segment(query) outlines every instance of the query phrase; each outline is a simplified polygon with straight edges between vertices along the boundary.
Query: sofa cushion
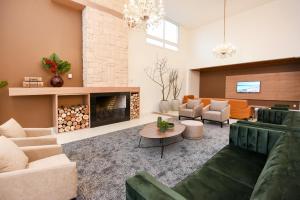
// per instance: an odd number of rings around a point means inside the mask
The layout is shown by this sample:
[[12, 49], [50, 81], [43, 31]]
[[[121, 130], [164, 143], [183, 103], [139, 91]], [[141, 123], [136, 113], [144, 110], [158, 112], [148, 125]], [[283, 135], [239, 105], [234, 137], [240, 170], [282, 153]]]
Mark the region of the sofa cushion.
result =
[[192, 109], [197, 106], [199, 106], [201, 101], [198, 99], [189, 99], [187, 103], [187, 107], [188, 109]]
[[266, 123], [279, 124], [283, 124], [284, 121], [289, 112], [289, 111], [278, 110], [266, 109], [259, 109], [258, 112], [258, 117], [257, 121]]
[[203, 114], [203, 119], [206, 119], [216, 121], [221, 121], [221, 112], [217, 111], [208, 111], [204, 113]]
[[179, 183], [173, 188], [174, 190], [188, 199], [204, 199], [208, 200], [223, 199], [237, 199], [235, 200], [249, 199], [253, 190], [253, 188], [266, 160], [266, 156], [240, 149], [236, 147], [226, 146], [214, 156], [200, 169], [195, 172]]
[[57, 166], [65, 164], [68, 164], [70, 161], [65, 154], [60, 154], [52, 156], [42, 159], [31, 162], [28, 164], [28, 168], [41, 168]]
[[210, 110], [215, 111], [219, 111], [223, 110], [227, 105], [228, 107], [228, 101], [221, 101], [211, 100], [210, 109]]
[[16, 170], [25, 169], [28, 163], [28, 158], [24, 153], [17, 145], [7, 138], [3, 136], [1, 136], [0, 139], [0, 173], [5, 172], [14, 171]]
[[266, 155], [261, 154], [245, 150], [238, 147], [228, 145], [225, 147], [209, 160], [205, 165], [207, 167], [236, 181], [249, 187], [253, 188], [265, 164], [267, 157]]
[[26, 137], [26, 133], [25, 132], [21, 126], [18, 122], [11, 118], [11, 119], [6, 122], [0, 126], [0, 135], [2, 135], [9, 138]]
[[264, 168], [258, 179], [251, 197], [252, 200], [283, 200], [281, 199], [293, 200], [300, 199], [300, 144], [300, 139], [299, 132], [289, 132], [286, 134], [281, 136], [270, 153]]

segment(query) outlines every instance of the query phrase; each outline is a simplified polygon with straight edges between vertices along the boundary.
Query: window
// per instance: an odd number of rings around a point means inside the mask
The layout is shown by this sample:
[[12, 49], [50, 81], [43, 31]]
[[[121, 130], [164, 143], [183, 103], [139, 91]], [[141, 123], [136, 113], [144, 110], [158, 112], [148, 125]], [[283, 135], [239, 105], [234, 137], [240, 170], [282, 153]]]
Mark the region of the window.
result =
[[178, 25], [172, 22], [167, 20], [163, 20], [158, 26], [149, 28], [147, 30], [147, 35], [146, 42], [153, 45], [172, 50], [177, 51], [178, 51], [178, 45], [179, 29]]

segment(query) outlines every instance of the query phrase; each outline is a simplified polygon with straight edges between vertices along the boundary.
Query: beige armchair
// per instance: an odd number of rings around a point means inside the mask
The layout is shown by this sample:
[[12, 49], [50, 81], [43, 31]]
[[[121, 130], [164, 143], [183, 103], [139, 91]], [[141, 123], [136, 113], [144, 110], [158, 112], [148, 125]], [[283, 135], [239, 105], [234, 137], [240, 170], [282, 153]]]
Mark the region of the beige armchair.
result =
[[12, 141], [20, 147], [29, 146], [51, 145], [53, 145], [57, 144], [57, 140], [56, 136], [52, 134], [52, 128], [23, 128], [26, 134], [26, 137], [22, 137], [10, 138]]
[[22, 147], [21, 148], [29, 159], [29, 163], [26, 169], [0, 173], [0, 192], [1, 200], [35, 200], [39, 199], [48, 200], [69, 200], [77, 196], [77, 176], [76, 163], [70, 161], [62, 151], [61, 146], [57, 145], [50, 145], [46, 146]]
[[230, 106], [227, 101], [218, 101], [212, 100], [210, 104], [203, 108], [202, 115], [202, 120], [204, 124], [205, 120], [210, 121], [220, 122], [221, 127], [223, 127], [223, 123], [226, 122], [229, 124], [230, 110]]
[[187, 103], [180, 105], [179, 110], [179, 120], [183, 117], [195, 119], [199, 117], [202, 117], [202, 112], [203, 104], [199, 102], [201, 101], [199, 100], [193, 100], [189, 99]]

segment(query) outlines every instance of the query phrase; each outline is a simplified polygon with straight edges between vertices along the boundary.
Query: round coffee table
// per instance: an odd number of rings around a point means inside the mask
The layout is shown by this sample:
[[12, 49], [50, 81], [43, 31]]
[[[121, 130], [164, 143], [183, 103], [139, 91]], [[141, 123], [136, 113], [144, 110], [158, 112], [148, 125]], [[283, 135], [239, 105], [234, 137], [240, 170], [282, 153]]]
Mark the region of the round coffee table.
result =
[[[161, 158], [163, 157], [164, 147], [173, 144], [177, 142], [175, 142], [167, 144], [164, 144], [164, 140], [167, 138], [169, 138], [177, 136], [181, 136], [185, 129], [185, 126], [181, 124], [175, 124], [174, 128], [170, 129], [169, 129], [165, 132], [160, 132], [158, 127], [156, 123], [152, 123], [147, 125], [139, 132], [140, 136], [139, 143], [138, 147], [141, 148], [160, 147], [161, 147]], [[155, 139], [159, 139], [161, 145], [159, 146], [153, 146], [145, 147], [141, 147], [141, 142], [142, 138]]]
[[183, 134], [184, 138], [191, 139], [201, 139], [203, 136], [203, 123], [199, 121], [191, 120], [184, 120], [186, 121], [181, 121], [182, 124], [186, 126], [186, 128]]

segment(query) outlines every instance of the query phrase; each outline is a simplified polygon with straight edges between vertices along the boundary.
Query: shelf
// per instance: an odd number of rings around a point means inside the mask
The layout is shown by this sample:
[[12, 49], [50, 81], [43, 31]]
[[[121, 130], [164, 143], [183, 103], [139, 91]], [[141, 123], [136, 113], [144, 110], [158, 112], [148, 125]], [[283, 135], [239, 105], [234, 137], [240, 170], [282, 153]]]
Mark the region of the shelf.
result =
[[9, 96], [28, 96], [49, 95], [57, 95], [61, 96], [68, 95], [85, 95], [93, 93], [107, 93], [120, 92], [124, 92], [139, 93], [140, 89], [139, 87], [64, 87], [56, 88], [52, 87], [32, 88], [19, 88], [15, 87], [17, 88], [9, 88]]

